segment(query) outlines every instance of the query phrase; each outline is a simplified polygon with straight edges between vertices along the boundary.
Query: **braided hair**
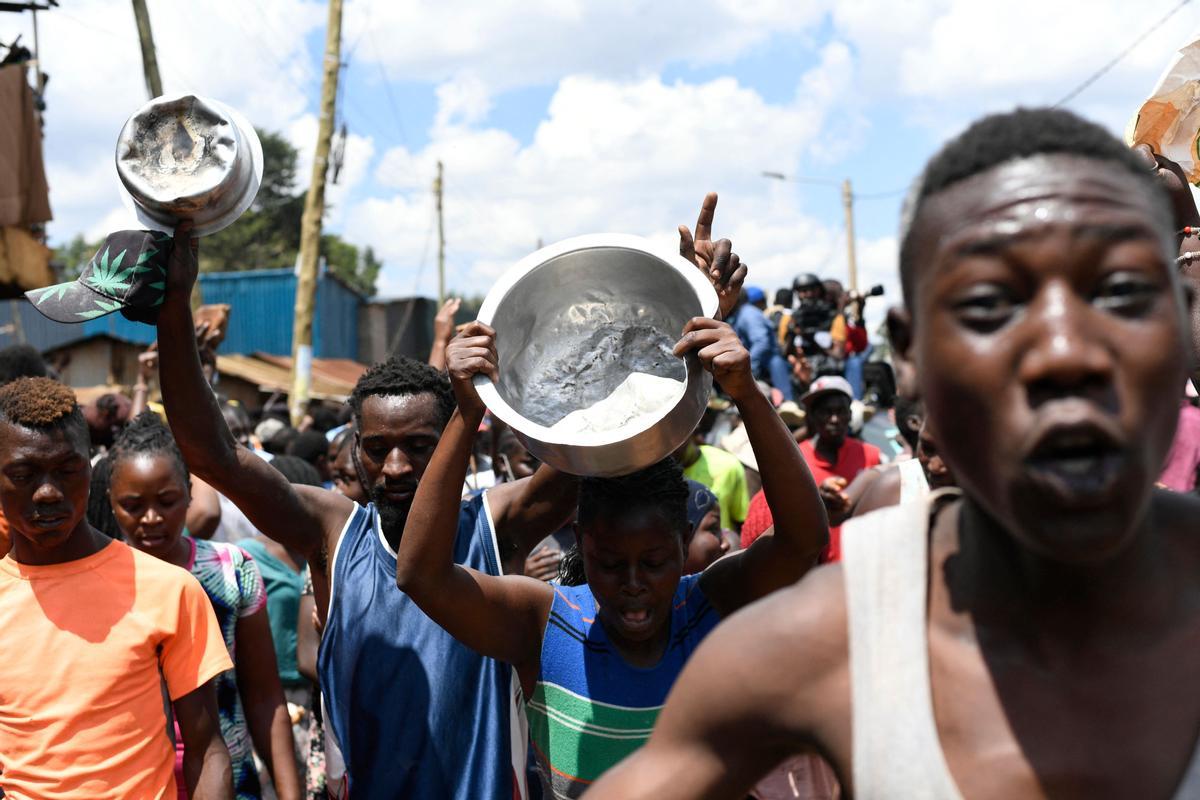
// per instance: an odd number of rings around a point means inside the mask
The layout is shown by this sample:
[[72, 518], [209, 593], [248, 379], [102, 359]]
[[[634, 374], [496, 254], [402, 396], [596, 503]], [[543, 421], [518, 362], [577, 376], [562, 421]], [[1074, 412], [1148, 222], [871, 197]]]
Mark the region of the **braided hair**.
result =
[[106, 455], [97, 461], [93, 466], [86, 515], [88, 521], [94, 528], [112, 539], [125, 540], [116, 520], [109, 497], [112, 468], [112, 458]]
[[190, 486], [190, 473], [170, 430], [153, 411], [146, 410], [133, 419], [116, 439], [110, 454], [112, 463], [111, 468], [114, 473], [121, 462], [135, 456], [144, 454], [163, 455], [173, 461], [185, 486]]
[[[627, 513], [633, 509], [653, 508], [662, 513], [672, 530], [684, 540], [691, 532], [687, 514], [687, 507], [690, 491], [681, 467], [674, 459], [669, 457], [649, 467], [628, 475], [610, 478], [583, 478], [580, 483], [578, 509], [578, 528], [581, 533], [590, 527], [596, 519]], [[559, 583], [570, 586], [586, 583], [580, 546], [577, 542], [564, 555], [560, 565]]]

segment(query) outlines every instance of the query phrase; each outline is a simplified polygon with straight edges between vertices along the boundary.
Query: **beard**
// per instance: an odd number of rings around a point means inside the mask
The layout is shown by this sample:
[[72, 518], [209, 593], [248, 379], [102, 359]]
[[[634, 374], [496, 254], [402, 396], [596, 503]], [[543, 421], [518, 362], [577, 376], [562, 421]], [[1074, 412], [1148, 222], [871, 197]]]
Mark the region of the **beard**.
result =
[[381, 486], [376, 486], [371, 489], [370, 498], [379, 515], [381, 528], [385, 538], [395, 547], [400, 540], [412, 503], [397, 504], [387, 498], [385, 488]]

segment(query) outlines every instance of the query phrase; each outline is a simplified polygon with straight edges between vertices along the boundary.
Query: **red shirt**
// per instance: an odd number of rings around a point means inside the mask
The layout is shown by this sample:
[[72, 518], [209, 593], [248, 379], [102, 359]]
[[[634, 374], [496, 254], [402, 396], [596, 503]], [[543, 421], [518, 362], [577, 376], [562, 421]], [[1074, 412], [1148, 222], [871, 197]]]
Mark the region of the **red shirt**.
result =
[[[879, 449], [872, 445], [847, 437], [838, 452], [836, 462], [825, 461], [815, 450], [813, 438], [800, 443], [800, 450], [818, 486], [830, 477], [843, 477], [849, 484], [861, 471], [878, 466], [881, 462]], [[741, 532], [742, 548], [747, 547], [774, 523], [764, 493], [760, 490], [751, 500]], [[830, 529], [830, 541], [820, 558], [821, 563], [840, 561], [840, 525]]]

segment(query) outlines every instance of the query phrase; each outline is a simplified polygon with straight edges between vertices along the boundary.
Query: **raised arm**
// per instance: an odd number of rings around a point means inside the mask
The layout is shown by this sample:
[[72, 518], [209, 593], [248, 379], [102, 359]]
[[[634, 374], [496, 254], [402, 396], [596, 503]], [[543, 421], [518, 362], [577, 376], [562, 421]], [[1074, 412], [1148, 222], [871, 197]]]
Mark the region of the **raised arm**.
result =
[[170, 427], [191, 471], [234, 502], [262, 533], [304, 554], [312, 564], [324, 565], [323, 552], [327, 531], [338, 531], [353, 509], [353, 503], [344, 497], [309, 487], [295, 487], [269, 463], [235, 442], [222, 416], [214, 394], [204, 378], [196, 345], [189, 297], [197, 275], [196, 241], [190, 238], [191, 224], [182, 222], [176, 229], [173, 250], [169, 263], [166, 294], [158, 319], [161, 388]]
[[525, 559], [536, 545], [549, 535], [559, 530], [570, 521], [577, 505], [578, 477], [561, 472], [543, 463], [532, 476], [516, 481], [500, 484], [488, 491], [489, 506], [492, 512], [498, 539], [514, 543], [521, 560]]
[[398, 549], [396, 578], [398, 587], [407, 593], [429, 617], [474, 651], [516, 665], [526, 689], [530, 689], [540, 658], [542, 630], [552, 602], [553, 590], [548, 584], [522, 576], [492, 576], [453, 563], [453, 547], [458, 524], [461, 490], [466, 475], [474, 435], [485, 411], [471, 381], [476, 373], [495, 375], [496, 359], [493, 330], [474, 321], [447, 348], [448, 369], [458, 405], [441, 438], [416, 491]]
[[461, 305], [461, 298], [449, 298], [434, 317], [434, 335], [428, 363], [436, 369], [442, 372], [446, 371], [446, 347], [455, 334], [455, 327], [454, 318]]
[[707, 318], [695, 318], [685, 327], [684, 336], [676, 346], [676, 354], [695, 350], [700, 360], [735, 401], [744, 421], [747, 435], [760, 467], [764, 492], [774, 519], [775, 535], [758, 539], [750, 548], [714, 563], [701, 578], [705, 594], [723, 616], [799, 579], [813, 565], [828, 540], [828, 524], [824, 506], [808, 467], [785, 424], [756, 385], [750, 370], [749, 355], [730, 326]]

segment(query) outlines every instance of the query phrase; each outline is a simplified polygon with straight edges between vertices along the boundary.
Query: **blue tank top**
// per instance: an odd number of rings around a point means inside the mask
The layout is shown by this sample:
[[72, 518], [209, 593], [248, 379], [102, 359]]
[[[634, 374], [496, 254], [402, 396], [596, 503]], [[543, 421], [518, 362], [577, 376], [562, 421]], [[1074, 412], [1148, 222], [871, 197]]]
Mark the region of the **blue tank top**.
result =
[[[395, 584], [396, 556], [384, 539], [373, 505], [353, 512], [332, 555], [330, 608], [318, 655], [318, 669], [331, 727], [343, 752], [353, 797], [467, 800], [526, 797], [526, 729], [523, 712], [513, 710], [521, 692], [509, 665], [481, 656], [459, 643], [432, 620]], [[499, 574], [497, 549], [483, 496], [462, 504], [454, 550], [455, 562], [492, 575]]]
[[527, 705], [529, 725], [546, 798], [578, 798], [599, 776], [646, 742], [669, 692], [689, 657], [720, 620], [699, 585], [700, 574], [683, 577], [675, 593], [667, 647], [659, 663], [649, 669], [630, 666], [608, 641], [602, 624], [596, 619], [597, 603], [588, 585], [573, 587], [557, 586], [543, 639], [540, 673], [534, 692]]

